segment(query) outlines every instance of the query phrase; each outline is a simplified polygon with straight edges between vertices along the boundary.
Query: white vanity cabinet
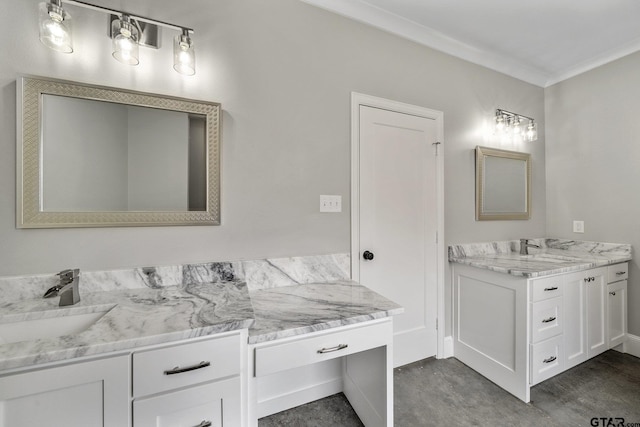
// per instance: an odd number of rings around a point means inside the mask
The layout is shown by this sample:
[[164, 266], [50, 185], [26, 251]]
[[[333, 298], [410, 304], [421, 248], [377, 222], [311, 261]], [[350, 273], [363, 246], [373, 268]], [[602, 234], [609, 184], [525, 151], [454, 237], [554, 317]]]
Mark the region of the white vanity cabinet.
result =
[[0, 427], [26, 427], [39, 426], [62, 427], [164, 427], [168, 426], [221, 427], [246, 426], [246, 383], [247, 329], [166, 344], [140, 348], [89, 360], [70, 360], [37, 368], [0, 373]]
[[129, 392], [130, 386], [130, 371], [129, 354], [105, 358], [4, 374], [0, 376], [0, 427], [29, 427], [38, 426], [61, 427], [85, 427], [90, 426], [113, 427], [126, 427], [131, 425]]
[[459, 264], [453, 264], [454, 321], [454, 356], [517, 397], [528, 403], [530, 387], [591, 358], [624, 341], [626, 334], [626, 294], [627, 262], [583, 271], [529, 279]]

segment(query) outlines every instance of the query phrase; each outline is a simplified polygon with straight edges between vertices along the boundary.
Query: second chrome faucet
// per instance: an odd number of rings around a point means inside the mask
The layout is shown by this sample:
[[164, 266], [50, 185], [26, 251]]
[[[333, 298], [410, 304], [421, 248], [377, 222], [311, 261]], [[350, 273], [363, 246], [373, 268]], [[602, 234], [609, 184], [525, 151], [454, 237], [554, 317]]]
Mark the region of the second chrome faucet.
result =
[[534, 244], [530, 244], [529, 241], [531, 239], [522, 238], [524, 239], [520, 239], [520, 255], [528, 255], [528, 247], [532, 247], [540, 249], [541, 247], [538, 245]]

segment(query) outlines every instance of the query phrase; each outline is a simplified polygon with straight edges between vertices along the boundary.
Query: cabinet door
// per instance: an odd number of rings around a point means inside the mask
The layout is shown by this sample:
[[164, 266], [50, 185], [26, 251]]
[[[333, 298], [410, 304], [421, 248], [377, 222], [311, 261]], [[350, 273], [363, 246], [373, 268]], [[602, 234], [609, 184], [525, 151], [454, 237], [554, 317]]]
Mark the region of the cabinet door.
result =
[[608, 292], [608, 333], [609, 349], [623, 343], [625, 339], [627, 327], [626, 323], [627, 317], [627, 280], [623, 280], [615, 283], [609, 284], [607, 288]]
[[565, 369], [572, 367], [587, 360], [588, 356], [588, 349], [586, 339], [586, 294], [587, 276], [586, 272], [579, 272], [566, 275], [563, 292], [564, 312]]
[[588, 356], [590, 358], [602, 353], [608, 349], [607, 334], [607, 275], [606, 268], [600, 268], [586, 271], [586, 298], [587, 306], [586, 310], [587, 320], [587, 334]]
[[191, 387], [148, 398], [136, 399], [133, 406], [134, 427], [172, 427], [176, 426], [195, 427], [233, 427], [241, 425], [240, 380], [238, 376], [229, 379]]
[[100, 360], [79, 363], [8, 375], [0, 377], [0, 427], [29, 427], [38, 426], [61, 427], [125, 427], [130, 425], [129, 396], [129, 356], [119, 356]]

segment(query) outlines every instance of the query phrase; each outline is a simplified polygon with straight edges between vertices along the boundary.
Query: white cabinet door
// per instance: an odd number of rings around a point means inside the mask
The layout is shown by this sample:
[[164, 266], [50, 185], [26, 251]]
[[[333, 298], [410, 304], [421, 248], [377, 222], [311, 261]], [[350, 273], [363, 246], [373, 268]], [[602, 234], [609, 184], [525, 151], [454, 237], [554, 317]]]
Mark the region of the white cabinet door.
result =
[[627, 319], [627, 280], [623, 280], [608, 285], [607, 289], [608, 293], [608, 333], [609, 349], [623, 343], [625, 339], [627, 327], [626, 323]]
[[235, 427], [241, 425], [240, 378], [234, 377], [228, 379], [192, 387], [148, 398], [136, 399], [133, 405], [134, 427], [172, 427], [176, 426], [195, 427]]
[[588, 356], [590, 358], [602, 353], [608, 349], [607, 334], [607, 268], [600, 268], [587, 271], [586, 284], [586, 296], [587, 334]]
[[78, 363], [0, 376], [0, 427], [31, 427], [35, 426], [64, 427], [125, 427], [130, 425], [129, 396], [129, 357], [125, 355], [98, 360]]
[[570, 368], [608, 349], [607, 336], [607, 300], [606, 296], [607, 288], [607, 268], [597, 268], [567, 275], [564, 284], [564, 312], [565, 324], [564, 328], [565, 344], [565, 368]]
[[585, 272], [579, 272], [566, 275], [563, 292], [564, 314], [565, 368], [567, 369], [587, 360], [588, 356], [588, 349], [586, 339], [586, 283], [585, 279], [587, 276]]

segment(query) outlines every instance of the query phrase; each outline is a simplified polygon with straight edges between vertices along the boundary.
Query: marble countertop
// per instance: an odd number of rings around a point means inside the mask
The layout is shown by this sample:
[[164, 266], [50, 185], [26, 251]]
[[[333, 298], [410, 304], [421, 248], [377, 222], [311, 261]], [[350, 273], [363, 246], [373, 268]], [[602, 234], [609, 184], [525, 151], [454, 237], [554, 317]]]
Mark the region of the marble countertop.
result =
[[171, 286], [157, 289], [145, 288], [88, 293], [83, 294], [80, 302], [74, 306], [58, 307], [59, 298], [44, 299], [40, 298], [0, 304], [0, 323], [23, 321], [102, 311], [107, 311], [105, 315], [84, 331], [76, 334], [19, 342], [0, 344], [0, 371], [51, 362], [130, 349], [247, 328], [254, 324], [254, 315], [247, 287], [244, 282], [222, 282], [181, 286]]
[[529, 255], [519, 255], [520, 241], [478, 243], [449, 246], [449, 261], [469, 265], [475, 267], [527, 278], [534, 278], [589, 269], [624, 262], [631, 260], [631, 246], [627, 244], [621, 244], [552, 239], [532, 239], [530, 243], [537, 244], [541, 248], [529, 248]]
[[324, 283], [301, 284], [249, 291], [244, 282], [220, 282], [156, 288], [123, 289], [82, 294], [82, 300], [74, 306], [58, 307], [58, 298], [46, 299], [38, 298], [0, 304], [0, 323], [105, 311], [105, 315], [86, 330], [76, 334], [19, 342], [0, 344], [0, 371], [86, 356], [129, 350], [142, 346], [159, 344], [235, 330], [249, 328], [249, 343], [258, 343], [366, 321], [402, 313], [403, 308], [369, 289], [353, 281], [343, 280]]
[[255, 323], [249, 330], [249, 343], [253, 344], [366, 321], [403, 313], [405, 309], [364, 286], [349, 280], [327, 283], [315, 283], [250, 291], [255, 317]]

